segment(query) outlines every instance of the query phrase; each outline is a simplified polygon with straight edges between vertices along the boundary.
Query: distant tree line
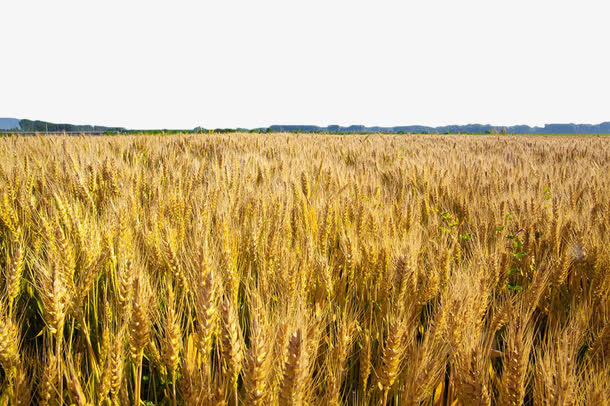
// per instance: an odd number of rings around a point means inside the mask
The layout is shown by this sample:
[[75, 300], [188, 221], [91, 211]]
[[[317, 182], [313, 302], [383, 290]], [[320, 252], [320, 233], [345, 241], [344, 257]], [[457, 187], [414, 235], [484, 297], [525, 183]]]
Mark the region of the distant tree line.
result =
[[497, 126], [477, 124], [457, 125], [451, 125], [435, 127], [417, 125], [388, 127], [355, 125], [347, 126], [332, 125], [323, 127], [308, 125], [273, 125], [269, 127], [272, 131], [279, 132], [301, 132], [344, 133], [413, 133], [448, 134], [453, 133], [476, 134], [610, 134], [610, 122], [606, 122], [599, 124], [547, 124], [542, 127], [533, 127], [525, 125], [507, 126]]
[[401, 126], [387, 127], [355, 125], [347, 126], [332, 125], [324, 127], [309, 125], [274, 125], [267, 127], [251, 129], [237, 128], [227, 128], [207, 129], [199, 126], [193, 129], [164, 129], [130, 130], [120, 127], [112, 127], [85, 125], [59, 124], [36, 120], [19, 119], [20, 129], [16, 130], [5, 130], [6, 133], [12, 132], [43, 133], [47, 131], [51, 133], [65, 132], [69, 133], [90, 132], [109, 134], [138, 134], [142, 135], [161, 134], [196, 133], [236, 133], [240, 132], [259, 133], [287, 132], [294, 133], [326, 133], [349, 134], [385, 133], [398, 134], [449, 134], [453, 133], [470, 134], [610, 134], [610, 121], [599, 124], [547, 124], [542, 127], [531, 127], [526, 125], [508, 126], [498, 126], [475, 124], [432, 127], [415, 125], [411, 126]]
[[19, 121], [21, 131], [26, 132], [43, 132], [47, 131], [52, 132], [88, 132], [92, 131], [99, 132], [123, 132], [127, 130], [120, 127], [111, 127], [99, 126], [83, 125], [63, 124], [59, 124], [36, 120], [23, 119]]

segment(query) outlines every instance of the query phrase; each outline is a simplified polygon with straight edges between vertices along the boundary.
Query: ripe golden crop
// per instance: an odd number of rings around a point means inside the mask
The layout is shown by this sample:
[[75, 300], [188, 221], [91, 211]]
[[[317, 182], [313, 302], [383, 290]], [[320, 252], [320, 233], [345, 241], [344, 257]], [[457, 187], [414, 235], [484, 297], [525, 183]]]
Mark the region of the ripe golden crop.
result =
[[467, 405], [573, 404], [602, 405], [610, 403], [610, 177], [610, 138], [598, 137], [244, 134], [220, 135], [182, 135], [165, 136], [51, 137], [0, 137], [0, 404], [183, 404], [314, 405], [318, 404]]

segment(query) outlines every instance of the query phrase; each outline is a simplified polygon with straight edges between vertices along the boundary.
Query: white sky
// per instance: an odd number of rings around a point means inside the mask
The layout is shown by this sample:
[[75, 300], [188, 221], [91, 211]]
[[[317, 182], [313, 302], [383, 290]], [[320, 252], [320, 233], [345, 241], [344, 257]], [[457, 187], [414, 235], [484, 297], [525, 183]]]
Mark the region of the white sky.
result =
[[477, 123], [539, 125], [551, 122], [595, 122], [610, 121], [610, 4], [606, 1], [562, 0], [334, 1], [330, 0], [164, 1], [61, 1], [3, 0], [0, 4], [0, 117], [28, 118], [79, 124], [117, 125], [132, 128], [254, 127], [278, 124], [436, 125]]

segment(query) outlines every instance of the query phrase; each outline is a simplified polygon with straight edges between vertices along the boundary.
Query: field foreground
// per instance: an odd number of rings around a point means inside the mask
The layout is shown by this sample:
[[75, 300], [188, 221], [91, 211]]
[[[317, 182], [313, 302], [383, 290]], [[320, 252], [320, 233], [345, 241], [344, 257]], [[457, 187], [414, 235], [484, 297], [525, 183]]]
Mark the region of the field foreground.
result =
[[610, 138], [586, 137], [237, 134], [217, 135], [82, 137], [0, 137], [0, 404], [260, 404], [521, 405], [607, 405], [610, 401]]

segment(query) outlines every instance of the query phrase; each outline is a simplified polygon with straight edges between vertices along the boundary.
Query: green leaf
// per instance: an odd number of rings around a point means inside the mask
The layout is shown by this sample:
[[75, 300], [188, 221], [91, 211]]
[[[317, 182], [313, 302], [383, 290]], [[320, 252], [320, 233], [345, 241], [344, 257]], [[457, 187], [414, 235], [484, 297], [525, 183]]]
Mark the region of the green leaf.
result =
[[514, 258], [518, 260], [523, 258], [527, 256], [527, 253], [523, 252], [518, 252], [514, 254], [513, 253]]
[[513, 241], [512, 246], [513, 244], [513, 248], [517, 249], [521, 247], [524, 244], [518, 240], [514, 240], [516, 241]]
[[509, 282], [506, 283], [507, 288], [514, 291], [518, 291], [523, 289], [523, 287], [519, 285]]

